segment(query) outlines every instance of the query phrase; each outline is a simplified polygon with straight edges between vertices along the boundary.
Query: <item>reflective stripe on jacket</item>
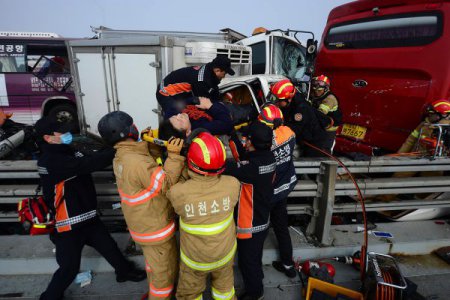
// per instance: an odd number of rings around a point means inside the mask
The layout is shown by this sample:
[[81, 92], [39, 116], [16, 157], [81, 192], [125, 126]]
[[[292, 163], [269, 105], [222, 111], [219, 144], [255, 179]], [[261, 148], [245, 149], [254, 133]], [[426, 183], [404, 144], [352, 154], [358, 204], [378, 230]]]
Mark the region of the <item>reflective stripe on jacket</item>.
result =
[[164, 170], [160, 166], [152, 173], [150, 185], [146, 189], [141, 192], [134, 195], [128, 195], [124, 193], [120, 188], [119, 193], [121, 198], [122, 204], [134, 206], [132, 205], [138, 205], [150, 200], [154, 197], [158, 195], [162, 186], [165, 176]]
[[155, 242], [160, 241], [172, 236], [174, 234], [175, 230], [175, 224], [173, 220], [171, 223], [170, 223], [165, 227], [157, 231], [146, 233], [141, 233], [135, 232], [130, 229], [129, 230], [131, 237], [137, 242], [146, 243], [151, 242]]
[[185, 264], [191, 268], [201, 270], [208, 271], [222, 265], [229, 261], [225, 259], [230, 255], [233, 256], [236, 239], [236, 227], [233, 218], [233, 214], [234, 208], [238, 200], [240, 185], [239, 181], [232, 177], [223, 175], [213, 176], [206, 176], [200, 175], [189, 170], [188, 173], [191, 178], [184, 182], [180, 182], [175, 185], [168, 191], [167, 196], [172, 204], [176, 213], [180, 216], [180, 241], [181, 257]]
[[[212, 102], [220, 101], [220, 97], [218, 87], [220, 80], [216, 77], [210, 64], [205, 64], [207, 65], [181, 68], [173, 71], [164, 78], [160, 84], [157, 93], [157, 97], [173, 97], [179, 99], [185, 99], [193, 96], [210, 98]], [[168, 99], [162, 99], [163, 101]]]
[[293, 153], [296, 142], [295, 134], [288, 126], [280, 126], [274, 130], [274, 137], [273, 144], [271, 149], [274, 154], [277, 164], [275, 173], [274, 190], [274, 195], [271, 201], [276, 202], [285, 199], [294, 188], [297, 181], [293, 159]]
[[241, 183], [241, 187], [238, 206], [238, 210], [237, 229], [237, 237], [241, 239], [252, 238], [252, 232], [251, 230], [253, 222], [253, 184]]
[[339, 102], [336, 96], [329, 92], [321, 96], [312, 100], [314, 106], [321, 112], [326, 115], [330, 118], [330, 122], [326, 128], [327, 131], [335, 132], [342, 123], [342, 113], [339, 107]]
[[169, 187], [177, 181], [184, 166], [184, 158], [178, 155], [170, 154], [163, 167], [159, 166], [154, 159], [149, 153], [146, 142], [123, 141], [118, 143], [115, 147], [117, 151], [114, 161], [114, 171], [120, 196], [122, 201], [122, 210], [129, 230], [132, 237], [136, 242], [149, 244], [161, 243], [172, 237], [175, 231], [175, 225], [173, 219], [174, 214], [173, 209], [165, 195]]
[[260, 232], [267, 229], [269, 224], [270, 204], [274, 192], [273, 183], [275, 175], [276, 163], [273, 153], [269, 150], [258, 150], [247, 153], [247, 159], [238, 163], [228, 162], [225, 171], [226, 173], [235, 177], [241, 181], [241, 188], [239, 198], [237, 222], [237, 237], [241, 239], [247, 239], [252, 237], [252, 233]]
[[90, 173], [103, 169], [111, 164], [115, 152], [112, 148], [99, 151], [91, 155], [84, 155], [75, 151], [67, 145], [43, 144], [41, 147], [41, 156], [38, 161], [38, 172], [41, 178], [43, 190], [44, 199], [48, 207], [56, 213], [55, 217], [57, 232], [63, 232], [72, 230], [94, 221], [98, 218], [97, 213], [97, 195], [92, 177]]
[[227, 228], [230, 226], [233, 221], [233, 214], [231, 213], [226, 219], [220, 222], [207, 225], [194, 225], [185, 223], [181, 218], [180, 221], [180, 228], [188, 233], [196, 235], [213, 235], [218, 234], [222, 232]]

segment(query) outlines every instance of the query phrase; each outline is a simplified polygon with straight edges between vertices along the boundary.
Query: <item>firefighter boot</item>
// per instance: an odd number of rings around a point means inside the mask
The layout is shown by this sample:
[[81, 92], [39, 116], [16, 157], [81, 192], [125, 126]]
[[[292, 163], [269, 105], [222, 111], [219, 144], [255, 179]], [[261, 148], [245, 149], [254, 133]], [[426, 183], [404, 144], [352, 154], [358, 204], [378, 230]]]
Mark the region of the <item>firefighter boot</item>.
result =
[[286, 267], [281, 261], [273, 261], [272, 264], [273, 267], [278, 271], [285, 274], [287, 277], [292, 278], [296, 277], [297, 273], [295, 268], [294, 265]]

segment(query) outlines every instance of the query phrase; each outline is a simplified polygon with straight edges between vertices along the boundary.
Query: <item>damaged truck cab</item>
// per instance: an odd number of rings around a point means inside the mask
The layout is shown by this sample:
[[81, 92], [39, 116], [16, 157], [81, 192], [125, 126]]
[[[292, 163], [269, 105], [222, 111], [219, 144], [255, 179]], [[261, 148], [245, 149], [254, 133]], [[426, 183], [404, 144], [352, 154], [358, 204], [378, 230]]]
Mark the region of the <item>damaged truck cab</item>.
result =
[[[296, 30], [268, 30], [259, 26], [254, 31], [252, 36], [244, 38], [235, 43], [238, 44], [252, 47], [252, 74], [265, 74], [282, 75], [287, 77], [295, 83], [308, 81], [313, 71], [317, 41], [314, 40], [314, 35], [312, 32]], [[303, 35], [312, 36], [307, 40], [306, 47], [302, 44], [297, 35]]]

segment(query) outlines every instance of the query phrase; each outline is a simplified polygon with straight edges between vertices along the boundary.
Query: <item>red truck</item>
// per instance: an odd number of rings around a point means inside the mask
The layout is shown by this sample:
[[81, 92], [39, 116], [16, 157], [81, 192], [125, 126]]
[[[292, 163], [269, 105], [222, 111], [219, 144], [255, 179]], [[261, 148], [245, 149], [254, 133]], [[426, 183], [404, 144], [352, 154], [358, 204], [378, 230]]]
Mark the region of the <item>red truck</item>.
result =
[[338, 135], [335, 152], [359, 152], [369, 155], [379, 155], [396, 151], [414, 128], [420, 123], [423, 105], [429, 101], [450, 97], [450, 0], [359, 0], [334, 8], [330, 13], [323, 34], [316, 62], [316, 74], [326, 74], [331, 80], [331, 88], [339, 100], [344, 116], [344, 123]]

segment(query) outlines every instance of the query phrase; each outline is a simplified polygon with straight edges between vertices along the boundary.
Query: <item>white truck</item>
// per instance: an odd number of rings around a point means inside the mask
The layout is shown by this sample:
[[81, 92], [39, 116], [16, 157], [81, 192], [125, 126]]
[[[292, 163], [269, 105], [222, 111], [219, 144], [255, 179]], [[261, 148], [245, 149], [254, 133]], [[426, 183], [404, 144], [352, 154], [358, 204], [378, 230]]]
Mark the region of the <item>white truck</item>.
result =
[[[242, 38], [235, 42], [236, 44], [248, 46], [252, 47], [252, 74], [273, 74], [285, 76], [289, 78], [295, 83], [305, 82], [309, 80], [313, 71], [315, 55], [316, 55], [317, 43], [312, 32], [299, 30], [282, 30], [278, 29], [272, 30], [268, 30], [259, 26], [254, 31], [252, 36]], [[306, 41], [306, 45], [301, 44], [300, 38], [304, 39], [305, 35], [310, 36]], [[231, 29], [222, 29], [227, 33]]]
[[[93, 29], [97, 38], [88, 40], [74, 40], [67, 43], [74, 82], [80, 122], [82, 132], [97, 135], [97, 122], [106, 113], [116, 110], [123, 110], [132, 115], [138, 128], [142, 129], [148, 126], [156, 128], [159, 122], [158, 105], [155, 94], [159, 81], [172, 71], [183, 67], [208, 63], [218, 55], [225, 55], [229, 57], [236, 72], [233, 79], [243, 75], [275, 74], [288, 77], [295, 82], [300, 82], [311, 77], [316, 42], [312, 33], [295, 30], [280, 31], [282, 30], [264, 31], [249, 37], [227, 28], [218, 33], [203, 33], [181, 32], [115, 30], [101, 27]], [[313, 38], [308, 40], [306, 49], [295, 36], [299, 33], [311, 34]], [[268, 87], [263, 87], [264, 95], [267, 95]], [[258, 111], [260, 103], [255, 102], [255, 107]]]
[[156, 98], [157, 84], [168, 74], [172, 71], [187, 66], [200, 65], [210, 62], [218, 55], [225, 55], [229, 57], [236, 75], [251, 73], [251, 48], [246, 46], [232, 44], [230, 34], [224, 33], [211, 34], [203, 33], [132, 31], [113, 30], [101, 27], [94, 29], [97, 35], [97, 39], [71, 41], [67, 42], [75, 86], [75, 90], [82, 133], [98, 135], [97, 124], [100, 118], [108, 112], [119, 110], [125, 111], [132, 115], [138, 128], [142, 129], [148, 126], [156, 129], [159, 123], [158, 104]]

